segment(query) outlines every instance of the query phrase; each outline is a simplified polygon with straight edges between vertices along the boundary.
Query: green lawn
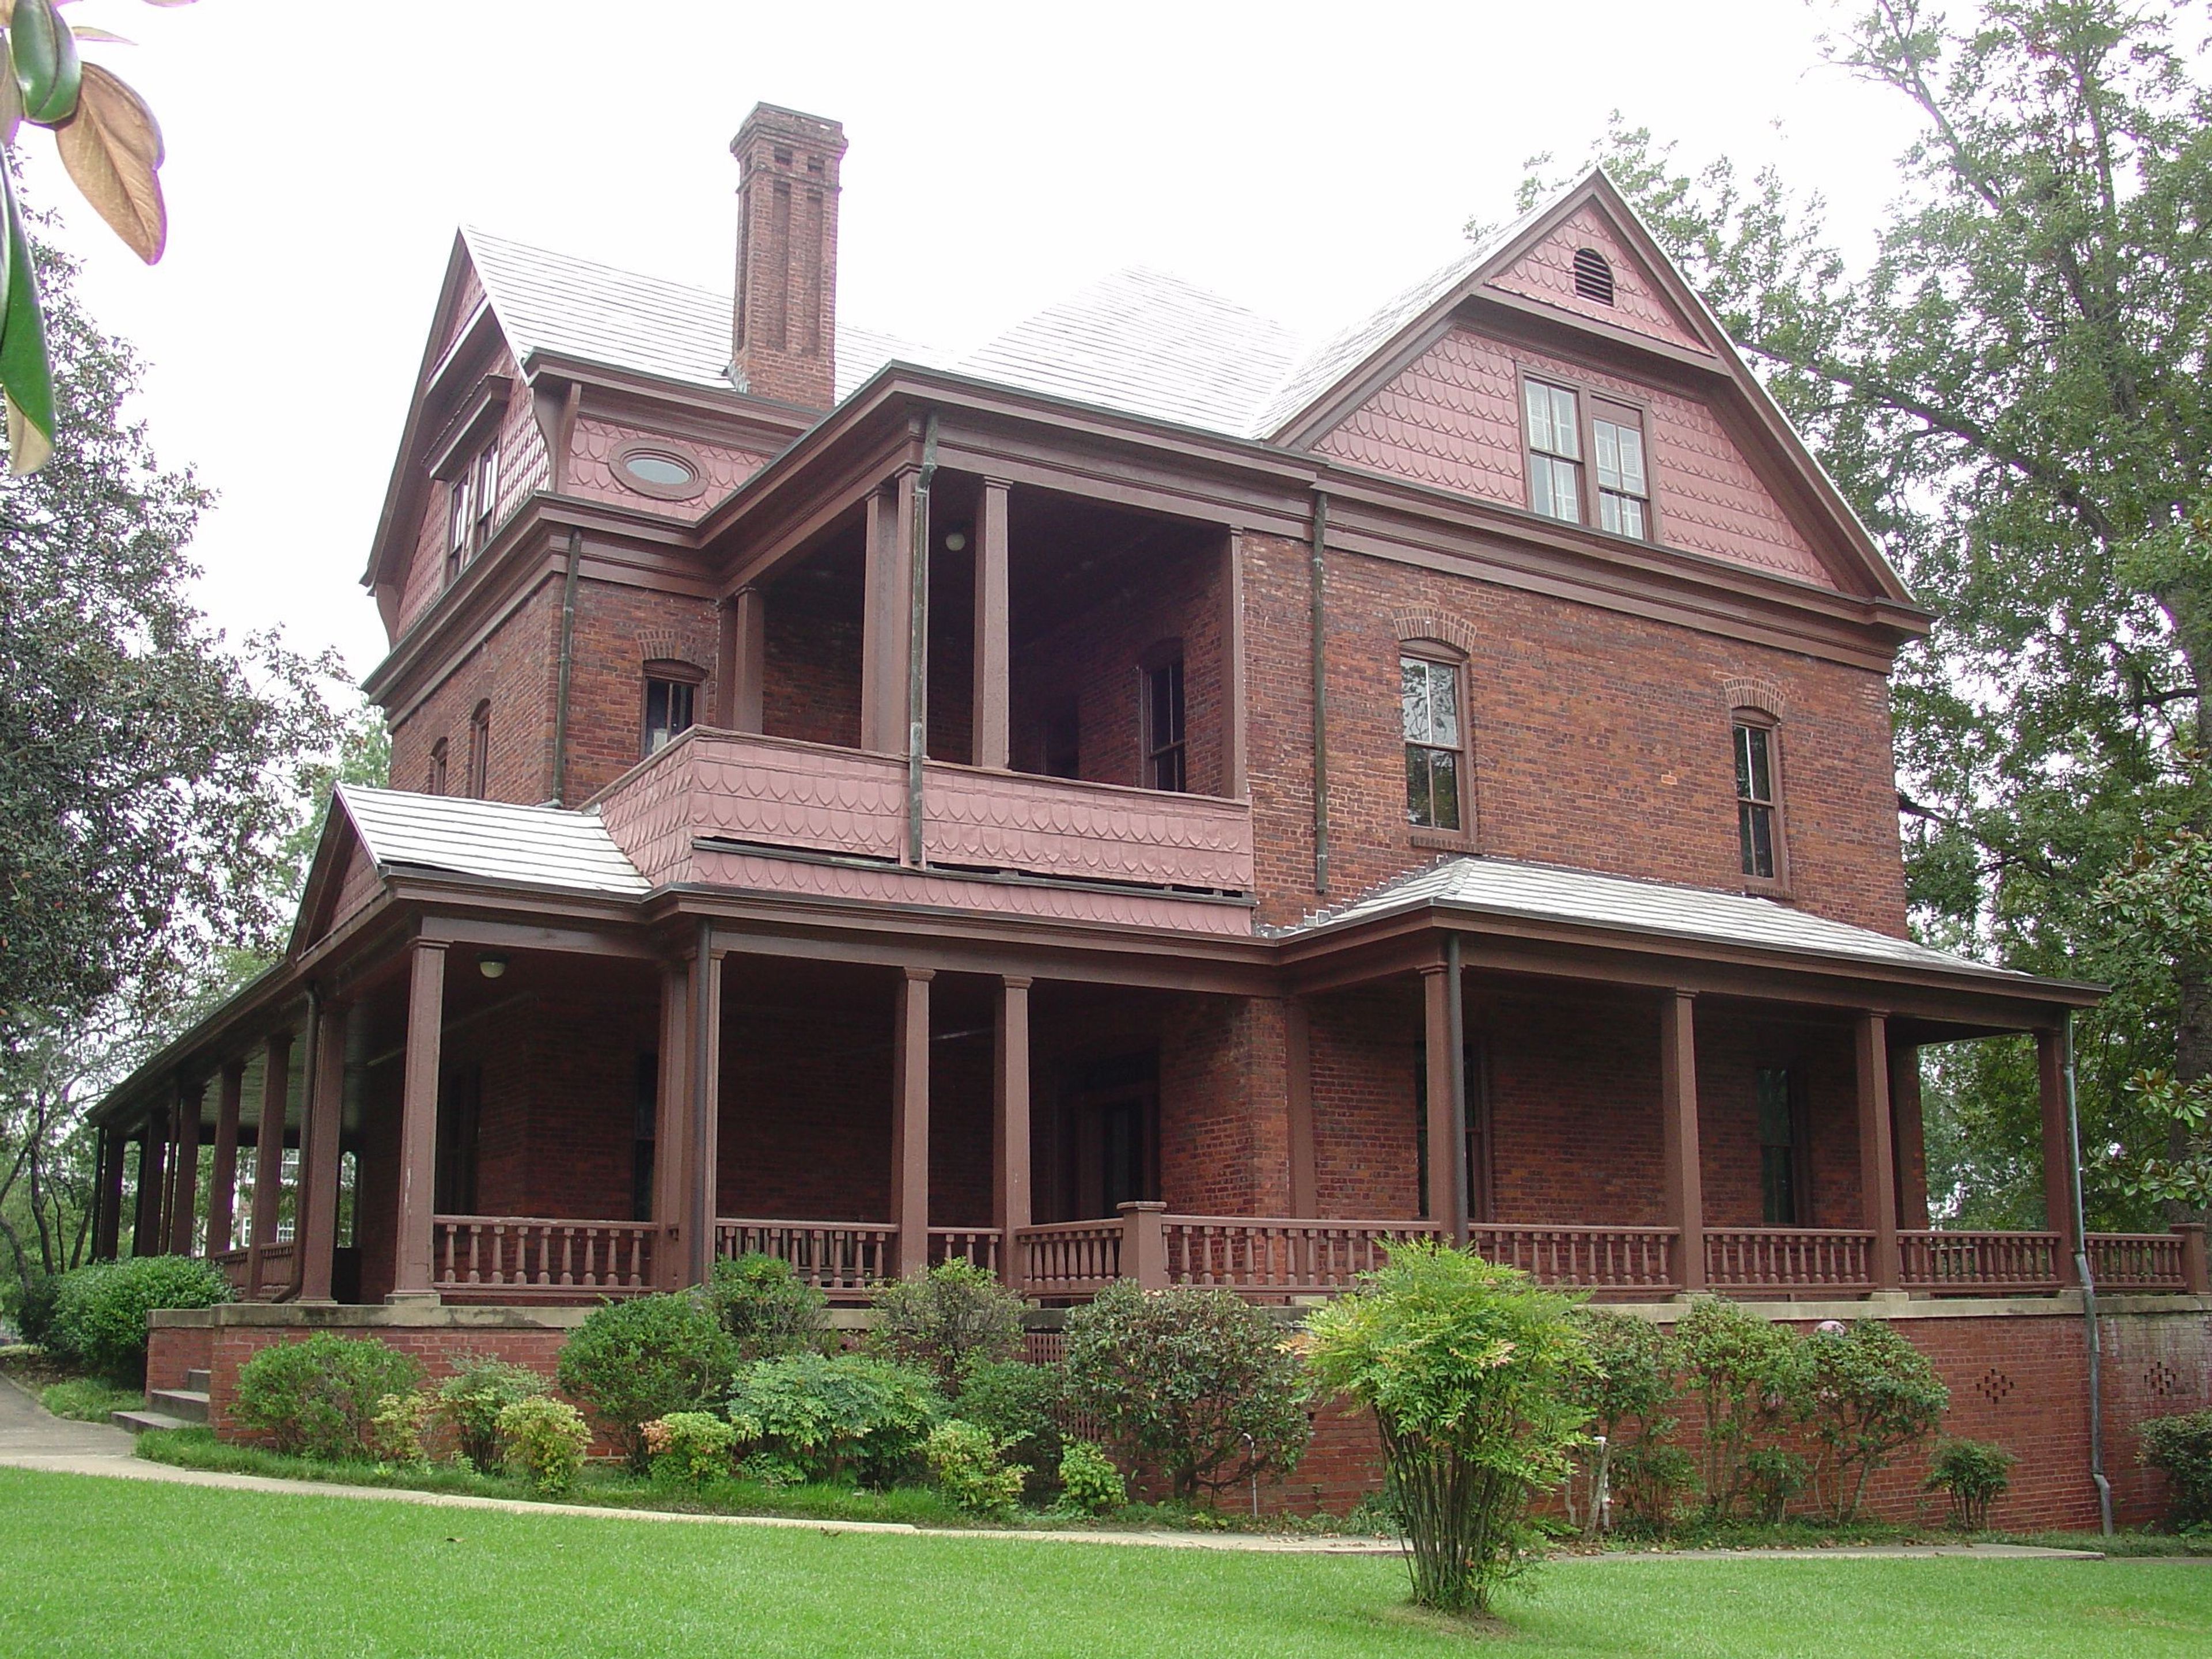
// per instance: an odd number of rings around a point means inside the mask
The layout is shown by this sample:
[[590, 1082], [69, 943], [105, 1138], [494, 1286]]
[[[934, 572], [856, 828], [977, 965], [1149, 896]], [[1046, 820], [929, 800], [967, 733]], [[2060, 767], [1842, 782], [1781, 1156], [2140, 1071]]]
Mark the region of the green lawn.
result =
[[[0, 1653], [258, 1659], [259, 1656], [790, 1655], [1196, 1656], [1221, 1659], [1466, 1652], [1469, 1637], [1405, 1613], [1403, 1577], [1394, 1561], [1055, 1544], [1004, 1536], [882, 1536], [459, 1510], [328, 1498], [252, 1494], [0, 1470]], [[1525, 1656], [1823, 1656], [1823, 1659], [2202, 1655], [2212, 1647], [2212, 1567], [2170, 1562], [1786, 1561], [1582, 1562], [1555, 1566], [1506, 1610], [1516, 1633], [1498, 1649]]]

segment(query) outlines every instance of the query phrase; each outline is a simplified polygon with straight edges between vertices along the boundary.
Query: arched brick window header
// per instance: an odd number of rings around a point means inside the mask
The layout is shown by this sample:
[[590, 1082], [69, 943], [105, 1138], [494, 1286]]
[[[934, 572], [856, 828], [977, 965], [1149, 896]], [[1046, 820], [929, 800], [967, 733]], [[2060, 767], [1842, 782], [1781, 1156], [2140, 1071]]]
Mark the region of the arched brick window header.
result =
[[1466, 657], [1472, 658], [1475, 650], [1475, 635], [1473, 627], [1462, 618], [1441, 611], [1427, 607], [1397, 613], [1393, 617], [1394, 632], [1401, 644], [1419, 641], [1448, 644]]
[[1758, 712], [1778, 722], [1784, 719], [1786, 704], [1779, 689], [1769, 682], [1748, 678], [1732, 678], [1724, 682], [1722, 688], [1724, 703], [1730, 711], [1748, 710]]
[[641, 632], [635, 639], [640, 663], [681, 665], [704, 677], [708, 674], [711, 653], [705, 645], [677, 629], [655, 629]]

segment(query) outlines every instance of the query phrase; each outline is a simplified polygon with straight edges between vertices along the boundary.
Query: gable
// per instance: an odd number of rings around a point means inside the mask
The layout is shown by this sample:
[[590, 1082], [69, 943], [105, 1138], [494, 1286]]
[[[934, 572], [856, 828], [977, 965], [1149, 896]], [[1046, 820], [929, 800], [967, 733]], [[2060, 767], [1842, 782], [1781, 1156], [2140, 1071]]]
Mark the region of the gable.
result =
[[383, 875], [343, 806], [342, 793], [333, 796], [294, 924], [289, 950], [295, 956], [335, 930], [340, 924], [370, 903], [382, 889]]
[[1645, 408], [1657, 544], [1723, 559], [1835, 589], [1840, 586], [1708, 406], [1698, 400], [1589, 370], [1455, 327], [1315, 445], [1317, 453], [1517, 508], [1528, 505], [1528, 489], [1517, 386], [1523, 369], [1616, 394]]
[[[1683, 313], [1666, 296], [1650, 270], [1624, 242], [1595, 204], [1586, 201], [1504, 268], [1487, 279], [1490, 287], [1602, 323], [1702, 352], [1711, 349]], [[1611, 306], [1578, 294], [1573, 262], [1577, 249], [1593, 248], [1608, 262], [1615, 288]]]

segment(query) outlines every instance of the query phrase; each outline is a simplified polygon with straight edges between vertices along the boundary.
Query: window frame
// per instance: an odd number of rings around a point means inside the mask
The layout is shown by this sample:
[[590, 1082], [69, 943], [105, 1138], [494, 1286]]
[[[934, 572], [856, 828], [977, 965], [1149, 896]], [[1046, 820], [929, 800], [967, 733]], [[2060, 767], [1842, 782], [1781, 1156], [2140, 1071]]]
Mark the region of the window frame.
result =
[[488, 797], [489, 727], [491, 706], [489, 698], [478, 702], [471, 715], [468, 749], [465, 759], [465, 791], [469, 799], [483, 799]]
[[[1754, 1142], [1759, 1154], [1762, 1224], [1768, 1227], [1812, 1228], [1819, 1224], [1814, 1205], [1810, 1107], [1807, 1068], [1799, 1060], [1761, 1060], [1753, 1069], [1753, 1101]], [[1779, 1073], [1784, 1088], [1788, 1140], [1781, 1143], [1770, 1142], [1765, 1137], [1759, 1093], [1762, 1078]], [[1766, 1171], [1766, 1151], [1778, 1145], [1789, 1152], [1788, 1190], [1792, 1217], [1785, 1221], [1768, 1216], [1769, 1184]]]
[[482, 553], [490, 540], [497, 499], [501, 464], [500, 436], [496, 430], [447, 481], [445, 567], [445, 585], [450, 587]]
[[[1138, 662], [1140, 787], [1162, 793], [1190, 793], [1187, 663], [1181, 639], [1159, 641], [1142, 653]], [[1156, 678], [1164, 674], [1171, 675], [1172, 702], [1176, 731], [1164, 742], [1157, 729], [1154, 696]], [[1171, 784], [1160, 781], [1160, 766], [1171, 757], [1176, 781]]]
[[[1656, 496], [1656, 471], [1652, 452], [1653, 406], [1650, 398], [1638, 392], [1620, 392], [1571, 373], [1556, 372], [1516, 360], [1516, 411], [1524, 473], [1523, 491], [1525, 509], [1553, 524], [1573, 524], [1595, 533], [1638, 544], [1657, 544], [1661, 539], [1661, 520]], [[1583, 453], [1577, 465], [1578, 518], [1569, 521], [1544, 512], [1534, 505], [1534, 451], [1528, 429], [1527, 387], [1531, 381], [1571, 393], [1576, 398], [1577, 441]], [[1633, 415], [1642, 436], [1644, 464], [1644, 532], [1639, 537], [1603, 528], [1600, 519], [1601, 506], [1596, 477], [1595, 404], [1609, 404]]]
[[[1409, 751], [1418, 748], [1431, 753], [1448, 752], [1455, 756], [1457, 824], [1449, 827], [1416, 822], [1412, 818], [1410, 799], [1403, 811], [1410, 842], [1415, 846], [1459, 849], [1472, 844], [1474, 813], [1470, 789], [1471, 760], [1471, 722], [1468, 704], [1469, 682], [1468, 654], [1444, 642], [1424, 638], [1398, 641], [1400, 701], [1397, 727], [1403, 763], [1410, 759]], [[1416, 742], [1404, 735], [1404, 665], [1416, 661], [1447, 671], [1453, 678], [1459, 740], [1452, 745]], [[1429, 792], [1433, 813], [1433, 775], [1431, 772]]]
[[432, 744], [429, 753], [429, 764], [425, 789], [426, 793], [441, 797], [446, 794], [448, 773], [449, 746], [447, 738], [441, 737]]
[[[647, 758], [672, 744], [684, 732], [700, 725], [700, 692], [708, 677], [698, 665], [678, 659], [651, 659], [641, 665], [641, 693], [640, 757]], [[690, 701], [689, 718], [683, 726], [672, 727], [661, 744], [655, 746], [652, 741], [653, 729], [652, 710], [653, 688], [657, 684], [685, 688]]]
[[[1594, 510], [1591, 526], [1601, 533], [1638, 542], [1651, 541], [1653, 478], [1648, 410], [1629, 401], [1593, 392], [1585, 398], [1589, 441], [1589, 497]], [[1633, 428], [1638, 439], [1643, 488], [1642, 494], [1606, 488], [1599, 476], [1597, 425], [1601, 421], [1621, 429]], [[1606, 528], [1602, 521], [1605, 500], [1609, 495], [1637, 501], [1645, 528], [1638, 533]]]
[[[1744, 890], [1770, 896], [1789, 896], [1790, 881], [1784, 748], [1781, 720], [1764, 709], [1740, 706], [1730, 710], [1728, 774], [1735, 813], [1740, 874]], [[1759, 730], [1766, 734], [1768, 801], [1744, 795], [1737, 787], [1738, 732], [1748, 729]], [[1769, 876], [1742, 869], [1743, 814], [1746, 806], [1762, 807], [1768, 812], [1774, 870]]]

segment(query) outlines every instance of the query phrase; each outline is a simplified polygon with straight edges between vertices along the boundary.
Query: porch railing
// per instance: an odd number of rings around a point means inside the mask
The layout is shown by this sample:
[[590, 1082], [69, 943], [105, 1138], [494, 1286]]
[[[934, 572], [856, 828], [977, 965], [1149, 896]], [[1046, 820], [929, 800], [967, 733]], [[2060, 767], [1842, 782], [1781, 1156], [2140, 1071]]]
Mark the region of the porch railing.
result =
[[223, 1273], [230, 1285], [233, 1294], [243, 1299], [247, 1299], [246, 1277], [249, 1252], [244, 1248], [211, 1254], [208, 1260]]
[[[1154, 1215], [1132, 1206], [1127, 1223], [1140, 1233], [1158, 1225], [1161, 1281], [1166, 1284], [1227, 1287], [1249, 1295], [1319, 1295], [1354, 1289], [1357, 1275], [1384, 1266], [1386, 1244], [1434, 1234], [1435, 1229], [1425, 1222], [1354, 1222]], [[1139, 1243], [1139, 1261], [1153, 1253]]]
[[270, 1300], [291, 1288], [297, 1244], [290, 1240], [263, 1245], [258, 1253], [259, 1266], [258, 1284], [250, 1300]]
[[2163, 1234], [2090, 1234], [2086, 1241], [2091, 1274], [2098, 1289], [2122, 1290], [2181, 1291], [2189, 1287], [2185, 1260], [2185, 1234], [2176, 1232]]
[[1522, 1270], [1541, 1283], [1611, 1291], [1643, 1291], [1668, 1295], [1681, 1288], [1677, 1256], [1680, 1236], [1672, 1229], [1650, 1227], [1546, 1227], [1478, 1224], [1470, 1228], [1472, 1246], [1488, 1260]]
[[1016, 1267], [1019, 1287], [1030, 1297], [1048, 1300], [1073, 1299], [1095, 1294], [1124, 1276], [1124, 1221], [1119, 1218], [1054, 1224], [1022, 1230], [1016, 1235]]
[[964, 1261], [976, 1267], [995, 1274], [1000, 1272], [1004, 1234], [997, 1229], [959, 1229], [932, 1227], [929, 1231], [930, 1247], [929, 1260], [933, 1267], [954, 1260]]
[[1983, 1294], [1996, 1291], [2048, 1292], [2060, 1287], [2063, 1238], [2057, 1233], [1952, 1231], [1915, 1231], [1899, 1233], [1902, 1285], [1908, 1289]]
[[617, 1296], [640, 1294], [654, 1287], [654, 1256], [661, 1230], [655, 1223], [440, 1215], [433, 1219], [433, 1285], [442, 1294], [495, 1291], [502, 1297], [547, 1299], [590, 1294]]
[[763, 1254], [784, 1259], [800, 1279], [835, 1298], [862, 1297], [894, 1273], [897, 1227], [863, 1223], [799, 1221], [724, 1218], [715, 1223], [715, 1254], [718, 1260], [746, 1254]]
[[1765, 1291], [1833, 1291], [1852, 1295], [1872, 1289], [1875, 1234], [1869, 1231], [1790, 1228], [1787, 1229], [1708, 1229], [1705, 1236], [1707, 1282], [1714, 1290]]

